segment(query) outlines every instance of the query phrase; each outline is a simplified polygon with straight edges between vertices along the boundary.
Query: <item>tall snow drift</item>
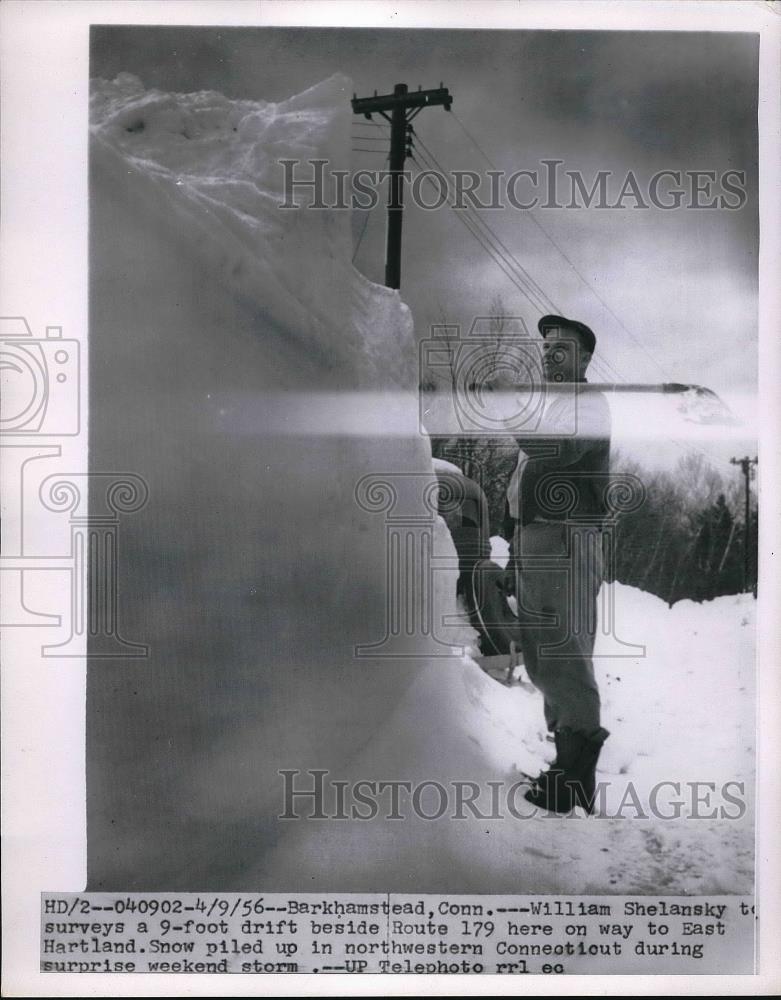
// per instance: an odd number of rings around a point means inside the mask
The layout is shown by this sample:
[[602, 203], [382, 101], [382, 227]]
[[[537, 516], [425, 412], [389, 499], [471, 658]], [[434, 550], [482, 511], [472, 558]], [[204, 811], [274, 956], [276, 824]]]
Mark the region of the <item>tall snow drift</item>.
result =
[[[410, 313], [394, 292], [370, 284], [352, 268], [349, 213], [281, 209], [283, 158], [323, 157], [342, 168], [349, 145], [349, 82], [339, 76], [281, 105], [231, 101], [214, 92], [180, 95], [147, 92], [134, 77], [93, 84], [91, 134], [90, 468], [138, 473], [149, 483], [149, 504], [122, 525], [119, 577], [121, 630], [151, 647], [147, 661], [99, 661], [90, 669], [88, 751], [90, 880], [93, 887], [221, 885], [261, 857], [281, 834], [275, 818], [283, 806], [280, 768], [338, 767], [372, 738], [420, 668], [420, 660], [355, 660], [354, 645], [375, 643], [386, 635], [386, 530], [383, 517], [356, 503], [356, 487], [367, 474], [431, 473], [430, 447], [417, 428], [415, 349]], [[337, 400], [361, 389], [409, 397], [404, 436], [379, 441], [359, 434], [310, 436], [264, 431], [287, 405], [326, 392]], [[438, 574], [437, 614], [455, 612], [454, 571]], [[439, 555], [455, 557], [447, 529], [437, 518], [432, 525]], [[232, 427], [233, 412], [245, 413], [249, 401], [258, 416], [254, 433]], [[433, 519], [421, 496], [411, 512]]]

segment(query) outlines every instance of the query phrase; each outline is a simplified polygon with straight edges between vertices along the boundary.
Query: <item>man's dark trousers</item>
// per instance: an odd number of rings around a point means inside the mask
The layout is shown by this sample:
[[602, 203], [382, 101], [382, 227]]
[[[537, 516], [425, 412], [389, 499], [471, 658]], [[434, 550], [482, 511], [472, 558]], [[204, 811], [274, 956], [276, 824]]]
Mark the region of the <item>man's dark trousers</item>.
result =
[[564, 726], [589, 735], [600, 728], [600, 698], [592, 661], [597, 625], [597, 599], [603, 576], [602, 533], [594, 524], [558, 521], [536, 521], [522, 527], [517, 524], [513, 541], [516, 571], [516, 588], [521, 626], [521, 643], [525, 666], [530, 679], [543, 695], [546, 724], [551, 731]]

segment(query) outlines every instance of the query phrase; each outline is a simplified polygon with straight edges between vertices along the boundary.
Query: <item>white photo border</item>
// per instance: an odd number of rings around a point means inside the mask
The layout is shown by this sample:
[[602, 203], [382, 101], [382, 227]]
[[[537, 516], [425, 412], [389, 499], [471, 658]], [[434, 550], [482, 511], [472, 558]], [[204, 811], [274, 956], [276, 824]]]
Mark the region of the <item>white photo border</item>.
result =
[[[781, 739], [779, 539], [781, 488], [778, 430], [781, 426], [781, 287], [776, 266], [781, 256], [781, 191], [777, 180], [781, 151], [781, 19], [770, 4], [758, 2], [514, 2], [332, 2], [215, 0], [74, 2], [7, 0], [0, 8], [2, 199], [0, 300], [3, 315], [25, 315], [36, 337], [53, 325], [81, 345], [82, 433], [60, 443], [63, 469], [87, 472], [87, 317], [88, 259], [87, 118], [90, 24], [306, 26], [628, 30], [740, 31], [760, 34], [760, 379], [760, 493], [758, 762], [757, 893], [761, 917], [757, 939], [760, 976], [580, 976], [527, 978], [522, 987], [544, 995], [681, 993], [755, 995], [780, 990], [781, 960], [777, 943], [781, 932], [781, 860], [777, 832], [781, 827]], [[39, 973], [40, 892], [81, 889], [87, 876], [84, 770], [85, 672], [82, 660], [45, 663], [28, 630], [15, 628], [3, 635], [3, 887], [4, 993], [10, 996], [299, 995], [516, 994], [519, 989], [510, 977], [307, 976], [82, 976]], [[8, 468], [3, 479], [3, 511], [9, 521], [22, 512]]]

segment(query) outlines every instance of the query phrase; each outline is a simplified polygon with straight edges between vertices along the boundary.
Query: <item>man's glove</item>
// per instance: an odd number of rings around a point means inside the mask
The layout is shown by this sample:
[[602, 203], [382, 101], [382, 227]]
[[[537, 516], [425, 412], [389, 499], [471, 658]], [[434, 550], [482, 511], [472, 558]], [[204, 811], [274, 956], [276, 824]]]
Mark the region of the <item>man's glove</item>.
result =
[[516, 568], [512, 558], [508, 563], [502, 575], [497, 580], [497, 585], [506, 597], [515, 595], [516, 591]]

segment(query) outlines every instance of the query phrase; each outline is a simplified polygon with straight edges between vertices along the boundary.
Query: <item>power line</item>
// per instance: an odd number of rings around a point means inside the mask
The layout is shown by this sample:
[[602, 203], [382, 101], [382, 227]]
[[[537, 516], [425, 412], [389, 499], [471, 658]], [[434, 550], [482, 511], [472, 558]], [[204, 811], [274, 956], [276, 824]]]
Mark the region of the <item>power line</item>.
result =
[[[483, 248], [492, 258], [502, 271], [531, 304], [537, 310], [546, 311], [535, 298], [535, 293], [533, 289], [523, 283], [523, 277], [514, 271], [512, 261], [508, 259], [494, 243], [489, 232], [483, 231], [480, 224], [481, 220], [456, 210], [449, 200], [448, 206]], [[432, 169], [430, 162], [421, 154], [426, 171]], [[431, 176], [426, 177], [432, 187], [436, 188]], [[420, 170], [421, 165], [413, 155], [413, 160]]]
[[[542, 312], [561, 311], [560, 307], [553, 301], [517, 259], [496, 233], [475, 209], [471, 204], [464, 208], [468, 220], [464, 224], [485, 251], [490, 254], [506, 276], [514, 283], [535, 308]], [[445, 172], [438, 160], [421, 136], [409, 125], [410, 138], [417, 141], [422, 150], [420, 154], [427, 168]], [[622, 380], [622, 376], [609, 362], [594, 358], [592, 363], [597, 371], [606, 373], [606, 380]], [[356, 124], [377, 127], [383, 132], [372, 141], [384, 142], [388, 126], [372, 122]], [[368, 137], [356, 137], [360, 141], [366, 141]], [[452, 211], [462, 212], [450, 204]], [[358, 148], [358, 152], [366, 152], [366, 149]], [[519, 280], [524, 287], [518, 287]], [[464, 217], [459, 215], [463, 222]], [[474, 141], [470, 134], [470, 140]]]
[[[373, 209], [371, 208], [365, 210], [363, 223], [351, 260], [352, 263], [354, 263], [361, 245], [362, 241], [367, 230], [369, 219]], [[389, 153], [385, 158], [383, 165], [389, 161]], [[373, 150], [372, 152], [377, 152], [377, 150]]]
[[[469, 218], [471, 222], [484, 230], [483, 234], [496, 252], [509, 267], [517, 269], [516, 276], [522, 281], [526, 281], [528, 286], [540, 302], [535, 302], [527, 293], [520, 289], [534, 307], [542, 312], [561, 312], [561, 309], [528, 272], [490, 226], [471, 205], [457, 211], [451, 203], [450, 208], [462, 219]], [[419, 134], [415, 131], [414, 138], [423, 151], [421, 155], [429, 169], [437, 169], [440, 174], [446, 174], [445, 170]], [[591, 362], [599, 373], [603, 373], [606, 381], [624, 381], [623, 376], [608, 362], [600, 358], [593, 358]], [[464, 210], [464, 217], [460, 214]]]
[[[626, 326], [609, 305], [590, 283], [542, 223], [529, 211], [529, 217], [581, 281], [614, 319], [620, 328], [646, 355], [665, 377], [669, 377], [665, 369], [646, 347]], [[497, 235], [474, 210], [471, 219], [488, 231], [496, 244], [504, 251], [503, 257], [511, 259], [527, 284], [543, 302], [548, 301], [555, 311], [560, 312], [560, 307], [550, 299], [528, 272], [514, 257]], [[461, 129], [474, 147], [492, 169], [498, 171], [497, 167], [451, 107], [449, 111]], [[437, 169], [444, 172], [436, 159], [416, 131], [415, 136]], [[390, 127], [386, 124], [369, 121], [357, 123], [362, 127], [371, 127], [375, 129], [386, 130]], [[604, 362], [605, 367], [617, 373], [608, 362]], [[452, 210], [458, 212], [451, 203]], [[367, 150], [358, 149], [362, 152]]]
[[[630, 338], [650, 359], [666, 379], [670, 377], [664, 368], [648, 350], [626, 327], [619, 318], [585, 278], [552, 236], [530, 211], [529, 216], [534, 223], [546, 237], [582, 282], [613, 317], [621, 328]], [[451, 113], [464, 133], [484, 159], [493, 170], [498, 169], [460, 119], [451, 108]], [[609, 362], [601, 359], [593, 358], [591, 364], [597, 364], [597, 371], [601, 368], [612, 372], [617, 381], [626, 381]], [[711, 463], [715, 462], [725, 467], [728, 465], [724, 460], [709, 454], [695, 445], [689, 443], [688, 448], [697, 452], [707, 459]], [[684, 452], [687, 447], [679, 441], [671, 438], [670, 441]]]
[[[588, 281], [550, 233], [529, 209], [527, 214], [531, 220], [560, 254], [580, 280], [591, 292], [613, 318], [619, 326], [646, 355], [666, 378], [670, 378], [665, 369], [638, 338], [628, 329], [605, 300], [599, 294]], [[467, 129], [452, 109], [451, 114], [470, 141], [492, 169], [498, 171], [497, 167], [484, 151], [477, 141]]]
[[362, 228], [352, 256], [352, 263], [354, 263], [367, 228], [370, 215], [372, 214], [370, 209], [365, 212], [365, 216]]
[[[504, 273], [535, 308], [545, 312], [549, 307], [533, 300], [534, 288], [538, 289], [537, 296], [556, 310], [560, 311], [553, 301], [540, 287], [499, 239], [491, 228], [470, 205], [464, 210], [457, 210], [449, 200], [448, 205], [481, 246], [494, 260]], [[609, 362], [599, 357], [593, 357], [590, 363], [596, 373], [606, 381], [627, 382], [626, 378]], [[425, 165], [430, 170], [437, 170], [442, 176], [447, 173], [416, 131], [414, 137], [419, 146], [418, 150]], [[726, 464], [723, 460], [709, 454], [693, 444], [685, 445], [676, 439], [670, 438], [670, 442], [684, 454], [691, 450], [699, 453], [711, 463]], [[513, 263], [532, 285], [528, 290], [520, 284], [518, 279], [523, 280], [520, 273], [513, 271]], [[506, 250], [506, 257], [493, 242], [492, 237]], [[436, 188], [432, 177], [426, 176], [429, 183]], [[420, 164], [413, 155], [413, 160], [420, 169]], [[481, 226], [488, 232], [481, 231]]]
[[[465, 213], [474, 221], [490, 234], [490, 238], [503, 252], [502, 256], [509, 259], [530, 288], [543, 304], [542, 312], [558, 309], [556, 305], [506, 246], [491, 227], [476, 211], [473, 206], [466, 206]], [[440, 174], [446, 174], [445, 170], [419, 134], [415, 130], [414, 138], [429, 159], [429, 168], [438, 170]], [[451, 204], [451, 208], [457, 212], [463, 211]]]
[[[508, 278], [535, 309], [539, 309], [539, 305], [534, 300], [526, 289], [517, 279], [511, 268], [497, 252], [488, 239], [480, 233], [479, 229], [468, 216], [459, 214], [448, 200], [448, 205], [455, 213], [457, 217], [483, 249], [494, 261]], [[414, 155], [410, 157], [418, 168], [421, 174], [425, 173], [417, 159]], [[431, 178], [427, 176], [425, 177], [436, 191], [436, 186]]]

